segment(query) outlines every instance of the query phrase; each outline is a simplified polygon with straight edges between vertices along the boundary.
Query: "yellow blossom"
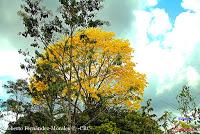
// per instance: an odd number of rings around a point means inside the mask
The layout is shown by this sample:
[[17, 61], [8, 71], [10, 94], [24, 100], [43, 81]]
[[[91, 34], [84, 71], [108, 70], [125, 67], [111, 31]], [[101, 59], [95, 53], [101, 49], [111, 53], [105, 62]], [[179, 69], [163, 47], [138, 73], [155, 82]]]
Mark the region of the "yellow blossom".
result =
[[[133, 61], [131, 54], [135, 51], [130, 46], [129, 40], [118, 39], [114, 37], [116, 35], [112, 32], [108, 32], [104, 31], [99, 28], [89, 28], [77, 32], [71, 37], [66, 37], [62, 40], [48, 46], [42, 54], [45, 58], [38, 58], [35, 63], [39, 66], [45, 64], [50, 65], [56, 72], [55, 74], [57, 77], [51, 77], [47, 79], [48, 74], [42, 74], [45, 75], [44, 80], [40, 80], [32, 79], [30, 83], [30, 90], [34, 87], [40, 92], [45, 90], [50, 92], [51, 86], [52, 83], [56, 84], [56, 81], [64, 81], [65, 84], [70, 84], [70, 90], [59, 88], [55, 86], [58, 91], [60, 96], [66, 96], [69, 90], [72, 97], [71, 99], [76, 98], [76, 96], [80, 94], [80, 100], [86, 100], [88, 95], [97, 101], [104, 97], [111, 99], [107, 102], [113, 103], [113, 105], [125, 105], [132, 109], [136, 109], [140, 108], [140, 101], [137, 101], [143, 96], [144, 90], [147, 85], [146, 76], [136, 71], [135, 67], [136, 65]], [[81, 38], [82, 34], [86, 36], [86, 38]], [[136, 94], [139, 97], [135, 97]], [[59, 80], [58, 77], [61, 77]]]
[[48, 86], [41, 81], [37, 81], [39, 82], [34, 83], [34, 87], [35, 87], [37, 91], [42, 91], [47, 90], [47, 88]]
[[32, 104], [39, 105], [40, 105], [41, 102], [40, 101], [35, 99], [36, 98], [32, 98]]

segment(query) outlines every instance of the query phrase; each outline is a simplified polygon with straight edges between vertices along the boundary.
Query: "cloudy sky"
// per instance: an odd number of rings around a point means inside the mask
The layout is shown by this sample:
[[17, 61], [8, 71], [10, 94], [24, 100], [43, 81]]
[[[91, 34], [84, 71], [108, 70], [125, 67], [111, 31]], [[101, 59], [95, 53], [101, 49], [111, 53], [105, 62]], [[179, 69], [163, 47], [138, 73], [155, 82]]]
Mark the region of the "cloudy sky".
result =
[[[104, 9], [100, 12], [99, 17], [100, 17], [111, 22], [111, 26], [104, 29], [116, 32], [117, 36], [121, 38], [125, 38], [130, 40], [132, 46], [135, 50], [134, 59], [137, 63], [137, 70], [147, 74], [149, 85], [146, 89], [144, 94], [145, 100], [149, 98], [153, 98], [153, 105], [157, 113], [163, 112], [165, 110], [176, 111], [176, 105], [175, 98], [183, 85], [189, 85], [197, 98], [200, 94], [199, 85], [200, 77], [200, 54], [197, 52], [200, 52], [200, 0], [122, 0], [106, 0], [104, 4]], [[22, 22], [17, 15], [20, 5], [20, 0], [0, 0], [0, 98], [3, 99], [7, 98], [5, 91], [1, 86], [8, 80], [13, 80], [27, 76], [19, 67], [20, 62], [22, 62], [22, 57], [16, 52], [20, 48], [26, 48], [29, 41], [17, 35], [23, 28]], [[48, 0], [47, 5], [50, 7], [55, 8], [54, 0]]]

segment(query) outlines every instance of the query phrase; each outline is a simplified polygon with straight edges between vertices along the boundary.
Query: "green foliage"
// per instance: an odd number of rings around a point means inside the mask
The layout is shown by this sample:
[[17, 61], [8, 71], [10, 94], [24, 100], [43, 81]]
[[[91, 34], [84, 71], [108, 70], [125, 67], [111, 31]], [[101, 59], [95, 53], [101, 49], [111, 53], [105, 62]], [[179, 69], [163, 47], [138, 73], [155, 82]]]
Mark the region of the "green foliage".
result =
[[141, 110], [143, 116], [147, 115], [148, 116], [152, 118], [156, 117], [156, 115], [150, 112], [154, 111], [153, 110], [152, 103], [152, 99], [148, 99], [146, 103], [147, 104], [141, 107], [142, 112]]
[[20, 114], [24, 114], [31, 109], [30, 97], [29, 92], [28, 85], [27, 81], [20, 79], [19, 78], [16, 82], [10, 81], [8, 81], [6, 85], [2, 86], [6, 89], [7, 89], [7, 92], [10, 97], [9, 99], [0, 102], [1, 110], [2, 111], [8, 111], [14, 113], [16, 113], [16, 117], [15, 115], [16, 120], [18, 119]]
[[[77, 133], [80, 134], [92, 134], [96, 133], [103, 134], [126, 134], [141, 133], [145, 133], [162, 134], [162, 132], [160, 129], [158, 124], [155, 119], [153, 119], [147, 115], [141, 115], [143, 114], [139, 111], [133, 111], [131, 112], [125, 109], [119, 108], [107, 108], [99, 114], [94, 118], [90, 118], [90, 117], [87, 112], [88, 111], [85, 111], [81, 114], [77, 114], [78, 121], [76, 127], [76, 128], [80, 128], [84, 126], [88, 127], [90, 129], [86, 130], [82, 129], [77, 129]], [[35, 112], [37, 113], [29, 113], [27, 116], [21, 117], [15, 122], [9, 124], [9, 127], [13, 127], [36, 126], [40, 127], [45, 126], [52, 126], [52, 124], [51, 119], [50, 119], [44, 114], [40, 112]], [[57, 118], [56, 117], [55, 122], [57, 126], [62, 126], [63, 124], [62, 123], [64, 119], [65, 121], [65, 117], [60, 117], [62, 118]], [[14, 132], [8, 130], [6, 133], [10, 134]], [[35, 133], [35, 131], [26, 131], [28, 133]], [[61, 133], [64, 131], [53, 131], [56, 133]], [[45, 133], [45, 131], [41, 131], [41, 133]], [[20, 132], [24, 132], [25, 131], [20, 131]]]
[[25, 26], [25, 31], [20, 33], [22, 36], [26, 37], [30, 37], [34, 39], [34, 42], [30, 45], [33, 47], [40, 47], [40, 42], [44, 43], [44, 45], [47, 45], [52, 42], [55, 41], [55, 35], [64, 34], [70, 35], [72, 31], [71, 31], [73, 28], [73, 32], [76, 29], [88, 27], [94, 27], [101, 26], [109, 23], [95, 18], [95, 13], [101, 9], [102, 7], [102, 0], [79, 0], [81, 1], [73, 0], [58, 0], [58, 10], [59, 12], [54, 15], [51, 10], [49, 10], [41, 6], [41, 0], [25, 0], [24, 4], [21, 5], [21, 9], [18, 13], [22, 18], [24, 26]]
[[[186, 129], [198, 129], [200, 128], [199, 123], [199, 108], [196, 107], [196, 104], [195, 99], [192, 95], [190, 87], [189, 87], [185, 85], [177, 96], [176, 98], [179, 105], [178, 104], [178, 108], [177, 108], [182, 118], [187, 120], [179, 120], [175, 119], [178, 117], [173, 117], [173, 116], [172, 112], [165, 111], [163, 115], [158, 119], [158, 121], [161, 125], [165, 131], [165, 133], [173, 133], [171, 132], [177, 129], [182, 129], [183, 132], [188, 133]], [[190, 118], [191, 120], [188, 119]], [[193, 132], [196, 133], [198, 132]]]
[[[96, 133], [103, 134], [134, 134], [132, 133], [141, 134], [146, 134], [150, 133], [157, 134], [162, 134], [157, 120], [155, 119], [156, 115], [152, 113], [153, 109], [151, 99], [147, 101], [146, 105], [141, 107], [141, 111], [129, 111], [125, 109], [117, 107], [109, 107], [105, 105], [106, 101], [102, 100], [97, 103], [91, 101], [90, 105], [86, 108], [79, 109], [75, 106], [72, 110], [71, 98], [67, 99], [60, 98], [56, 89], [61, 89], [65, 86], [65, 82], [61, 78], [58, 80], [61, 74], [55, 70], [48, 64], [44, 64], [41, 66], [36, 66], [36, 59], [41, 58], [49, 61], [49, 54], [45, 57], [41, 54], [41, 50], [48, 50], [48, 45], [54, 43], [63, 35], [72, 36], [74, 33], [82, 28], [102, 26], [109, 23], [96, 19], [95, 14], [98, 11], [102, 8], [102, 0], [59, 0], [58, 4], [59, 4], [58, 10], [59, 12], [55, 15], [49, 10], [41, 6], [41, 0], [25, 0], [23, 5], [21, 5], [21, 9], [18, 13], [22, 18], [25, 29], [19, 34], [26, 38], [29, 37], [33, 39], [33, 41], [30, 45], [35, 51], [35, 56], [31, 56], [29, 52], [25, 52], [20, 49], [19, 53], [25, 56], [25, 60], [26, 64], [21, 64], [21, 68], [26, 70], [29, 74], [31, 71], [35, 74], [35, 78], [39, 81], [45, 80], [49, 87], [49, 92], [41, 92], [39, 95], [38, 92], [29, 92], [28, 83], [24, 80], [19, 80], [16, 82], [9, 82], [5, 87], [11, 95], [11, 98], [1, 103], [2, 110], [11, 111], [16, 114], [16, 122], [11, 122], [8, 127], [21, 127], [28, 126], [32, 127], [37, 126], [64, 126], [68, 125], [72, 127], [80, 128], [82, 126], [88, 126], [90, 130], [76, 130], [76, 133], [81, 134], [92, 134]], [[184, 87], [182, 92], [177, 98], [180, 105], [179, 110], [186, 115], [190, 108], [190, 105], [193, 100], [189, 92], [188, 87]], [[45, 96], [46, 107], [35, 106], [30, 103], [30, 96]], [[162, 117], [158, 119], [163, 123], [162, 126], [167, 132], [170, 120], [169, 113], [166, 111]], [[56, 132], [44, 131], [40, 132], [32, 131], [19, 131], [21, 132], [7, 130], [6, 134], [19, 133], [67, 133], [62, 131]], [[116, 65], [121, 65], [123, 57], [119, 54], [113, 64]], [[91, 49], [86, 58], [89, 60], [94, 53]], [[72, 50], [72, 46], [66, 45], [65, 50]], [[84, 34], [79, 37], [84, 40], [88, 40]], [[71, 67], [66, 67], [67, 70], [63, 70], [63, 72], [70, 71]], [[200, 114], [200, 110], [196, 108], [196, 113]], [[18, 114], [23, 114], [23, 117], [19, 117]], [[57, 81], [51, 80], [55, 77]], [[57, 104], [64, 104], [60, 106]]]
[[[85, 125], [90, 126], [90, 130], [86, 132], [88, 133], [94, 133], [92, 132], [98, 133], [102, 133], [102, 134], [106, 133], [110, 133], [110, 130], [115, 131], [115, 133], [125, 134], [140, 133], [149, 133], [162, 134], [162, 131], [160, 130], [158, 122], [146, 113], [145, 114], [140, 111], [131, 111], [131, 112], [126, 109], [123, 109], [119, 107], [116, 107], [112, 108], [107, 108], [103, 111], [97, 116], [87, 124], [84, 123], [89, 121], [87, 120], [92, 118], [89, 118], [88, 114], [86, 113], [83, 115], [78, 116], [79, 120], [80, 118], [82, 119], [78, 121], [78, 125], [77, 127], [83, 126]], [[148, 105], [149, 103], [148, 107], [151, 107], [151, 105], [149, 102]], [[83, 131], [78, 131], [79, 133], [83, 133]], [[110, 127], [110, 129], [107, 129], [107, 127]]]
[[[56, 42], [63, 37], [63, 35], [72, 37], [75, 32], [76, 31], [82, 28], [93, 27], [101, 26], [109, 23], [100, 20], [95, 17], [96, 12], [102, 8], [102, 0], [57, 0], [58, 7], [57, 13], [53, 14], [51, 10], [47, 9], [45, 7], [41, 6], [42, 2], [41, 0], [25, 0], [21, 6], [21, 9], [18, 13], [21, 18], [22, 18], [24, 26], [24, 31], [19, 34], [26, 38], [32, 37], [33, 41], [30, 45], [35, 51], [35, 56], [31, 56], [29, 52], [25, 52], [20, 49], [19, 53], [25, 55], [25, 63], [21, 64], [21, 68], [27, 71], [27, 73], [33, 72], [35, 75], [36, 81], [43, 81], [45, 78], [45, 84], [48, 83], [49, 91], [40, 92], [36, 92], [34, 88], [32, 89], [31, 96], [34, 97], [33, 102], [37, 102], [37, 99], [41, 98], [45, 99], [43, 101], [45, 107], [40, 107], [43, 112], [47, 116], [53, 121], [55, 116], [60, 116], [61, 112], [66, 119], [61, 119], [65, 125], [69, 124], [72, 128], [74, 121], [72, 115], [73, 112], [75, 117], [76, 113], [76, 106], [78, 102], [76, 101], [74, 111], [72, 108], [71, 95], [69, 95], [69, 98], [60, 97], [61, 91], [58, 91], [58, 89], [63, 89], [67, 81], [71, 81], [71, 72], [70, 75], [70, 80], [67, 80], [65, 76], [65, 81], [63, 81], [63, 77], [60, 75], [66, 75], [66, 71], [72, 71], [72, 66], [66, 67], [62, 70], [62, 74], [53, 69], [49, 64], [45, 64], [41, 67], [36, 65], [36, 59], [40, 58], [50, 61], [48, 54], [45, 58], [41, 53], [41, 51], [49, 49], [48, 45]], [[72, 51], [72, 46], [65, 48], [70, 50], [70, 56]], [[53, 82], [52, 78], [57, 79]], [[69, 87], [71, 91], [72, 90], [70, 85]], [[69, 61], [71, 62], [72, 56]], [[60, 79], [57, 77], [59, 75]], [[79, 108], [79, 112], [81, 111]], [[64, 68], [64, 66], [61, 67]], [[68, 68], [68, 70], [65, 69]]]
[[176, 119], [172, 117], [172, 113], [167, 111], [165, 111], [163, 115], [159, 118], [158, 119], [159, 122], [164, 129], [166, 133], [169, 128], [171, 124], [172, 125], [174, 123], [174, 119]]
[[89, 131], [92, 132], [99, 134], [118, 134], [120, 131], [120, 129], [116, 127], [116, 123], [115, 123], [111, 121], [108, 122], [103, 124], [102, 124], [99, 126], [90, 127], [91, 130]]
[[190, 92], [190, 88], [187, 86], [183, 86], [182, 90], [181, 91], [177, 96], [176, 98], [178, 102], [179, 106], [178, 109], [183, 116], [187, 118], [189, 117], [189, 113], [193, 111], [194, 110], [196, 105], [193, 97]]

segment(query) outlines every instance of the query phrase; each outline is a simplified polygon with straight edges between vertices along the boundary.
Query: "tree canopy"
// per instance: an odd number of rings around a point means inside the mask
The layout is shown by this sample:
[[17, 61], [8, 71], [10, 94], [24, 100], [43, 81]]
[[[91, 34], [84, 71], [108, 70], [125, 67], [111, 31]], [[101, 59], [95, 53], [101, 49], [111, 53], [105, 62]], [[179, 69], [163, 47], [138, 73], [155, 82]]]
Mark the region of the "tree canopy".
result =
[[[127, 40], [117, 39], [113, 38], [114, 34], [113, 32], [105, 32], [98, 28], [91, 28], [77, 32], [73, 37], [65, 37], [62, 41], [58, 41], [57, 43], [50, 45], [45, 50], [36, 60], [36, 66], [37, 66], [35, 74], [31, 78], [30, 89], [33, 93], [36, 92], [43, 94], [50, 91], [55, 84], [62, 83], [56, 90], [58, 96], [65, 97], [67, 93], [71, 92], [72, 99], [77, 99], [84, 102], [85, 106], [89, 105], [93, 101], [99, 102], [101, 98], [108, 98], [107, 100], [109, 104], [123, 104], [127, 106], [131, 109], [138, 109], [142, 100], [142, 96], [145, 88], [147, 84], [146, 80], [145, 75], [138, 72], [134, 69], [135, 64], [132, 60], [131, 53], [132, 55], [132, 50], [128, 41]], [[42, 97], [35, 96], [34, 100], [42, 101]], [[72, 54], [71, 56], [69, 47], [72, 42]], [[72, 74], [71, 79], [71, 85], [69, 85], [70, 73]], [[72, 72], [70, 72], [70, 66], [72, 63]], [[70, 91], [69, 86], [71, 86], [72, 91]], [[70, 62], [70, 55], [72, 59]], [[53, 69], [53, 72], [49, 71]]]
[[[41, 6], [41, 0], [25, 0], [21, 6], [21, 10], [18, 13], [22, 18], [24, 26], [24, 31], [19, 33], [24, 37], [33, 39], [30, 45], [35, 54], [32, 55], [31, 51], [25, 51], [20, 48], [19, 53], [25, 55], [25, 63], [21, 64], [21, 68], [26, 70], [29, 75], [28, 80], [22, 80], [15, 83], [8, 83], [7, 87], [16, 92], [14, 102], [16, 102], [14, 106], [8, 101], [2, 104], [8, 104], [6, 108], [14, 108], [18, 110], [10, 110], [17, 114], [15, 123], [10, 123], [9, 126], [21, 126], [29, 124], [28, 126], [32, 127], [44, 125], [45, 126], [67, 126], [70, 133], [80, 133], [76, 128], [87, 125], [91, 126], [91, 132], [105, 133], [109, 133], [125, 131], [130, 132], [147, 132], [143, 128], [150, 128], [160, 132], [158, 125], [152, 118], [153, 116], [149, 117], [136, 112], [140, 107], [143, 98], [144, 90], [147, 85], [146, 76], [136, 70], [133, 55], [134, 50], [130, 45], [128, 40], [115, 38], [115, 32], [106, 32], [99, 27], [109, 22], [97, 19], [95, 15], [102, 7], [102, 0], [58, 0], [58, 13], [53, 13], [49, 10]], [[119, 114], [119, 117], [125, 116], [126, 118], [121, 120], [121, 124], [125, 123], [129, 128], [119, 126], [118, 118], [114, 117], [113, 113]], [[141, 130], [131, 130], [143, 125], [146, 120], [147, 126], [143, 126]], [[143, 118], [139, 124], [134, 121]], [[21, 103], [21, 98], [27, 102]], [[7, 131], [7, 133], [12, 133], [12, 131]], [[16, 95], [21, 94], [20, 98]], [[149, 104], [146, 109], [148, 110]]]

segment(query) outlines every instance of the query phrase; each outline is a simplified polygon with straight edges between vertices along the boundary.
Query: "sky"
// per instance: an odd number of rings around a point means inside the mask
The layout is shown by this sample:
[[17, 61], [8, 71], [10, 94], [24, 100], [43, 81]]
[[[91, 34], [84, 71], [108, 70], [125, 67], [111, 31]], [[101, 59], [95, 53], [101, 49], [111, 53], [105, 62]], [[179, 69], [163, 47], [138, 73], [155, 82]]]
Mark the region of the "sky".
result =
[[[197, 98], [200, 94], [199, 85], [200, 77], [200, 28], [200, 0], [122, 0], [106, 0], [104, 3], [104, 9], [97, 15], [102, 19], [110, 21], [111, 26], [104, 28], [107, 30], [116, 32], [117, 37], [128, 39], [135, 51], [133, 55], [134, 56], [134, 60], [137, 64], [136, 69], [141, 72], [146, 74], [149, 85], [145, 90], [144, 97], [146, 101], [150, 97], [153, 101], [154, 110], [159, 114], [166, 110], [177, 112], [176, 108], [177, 104], [175, 98], [180, 91], [183, 85], [188, 85], [192, 90], [192, 92]], [[21, 56], [18, 54], [17, 50], [21, 48], [25, 49], [28, 47], [30, 40], [23, 38], [17, 35], [23, 28], [22, 22], [17, 14], [21, 3], [19, 0], [12, 0], [12, 2], [8, 2], [7, 0], [0, 0], [0, 70], [0, 98], [5, 100], [8, 96], [2, 86], [8, 80], [14, 80], [18, 78], [23, 78], [27, 75], [20, 69], [19, 64], [23, 61]], [[55, 9], [55, 0], [48, 0], [47, 6]]]
[[[142, 7], [133, 11], [135, 17], [135, 21], [134, 23], [136, 28], [132, 43], [135, 50], [135, 58], [138, 63], [137, 69], [147, 74], [149, 85], [145, 92], [145, 99], [152, 98], [155, 110], [159, 113], [161, 113], [166, 110], [177, 112], [176, 108], [177, 104], [175, 98], [180, 91], [183, 85], [188, 85], [192, 89], [192, 93], [197, 97], [200, 95], [199, 86], [200, 77], [199, 73], [200, 69], [200, 56], [198, 51], [200, 50], [200, 34], [199, 36], [200, 28], [200, 0], [145, 0], [146, 5], [142, 3], [140, 3]], [[197, 103], [199, 105], [199, 99]]]

